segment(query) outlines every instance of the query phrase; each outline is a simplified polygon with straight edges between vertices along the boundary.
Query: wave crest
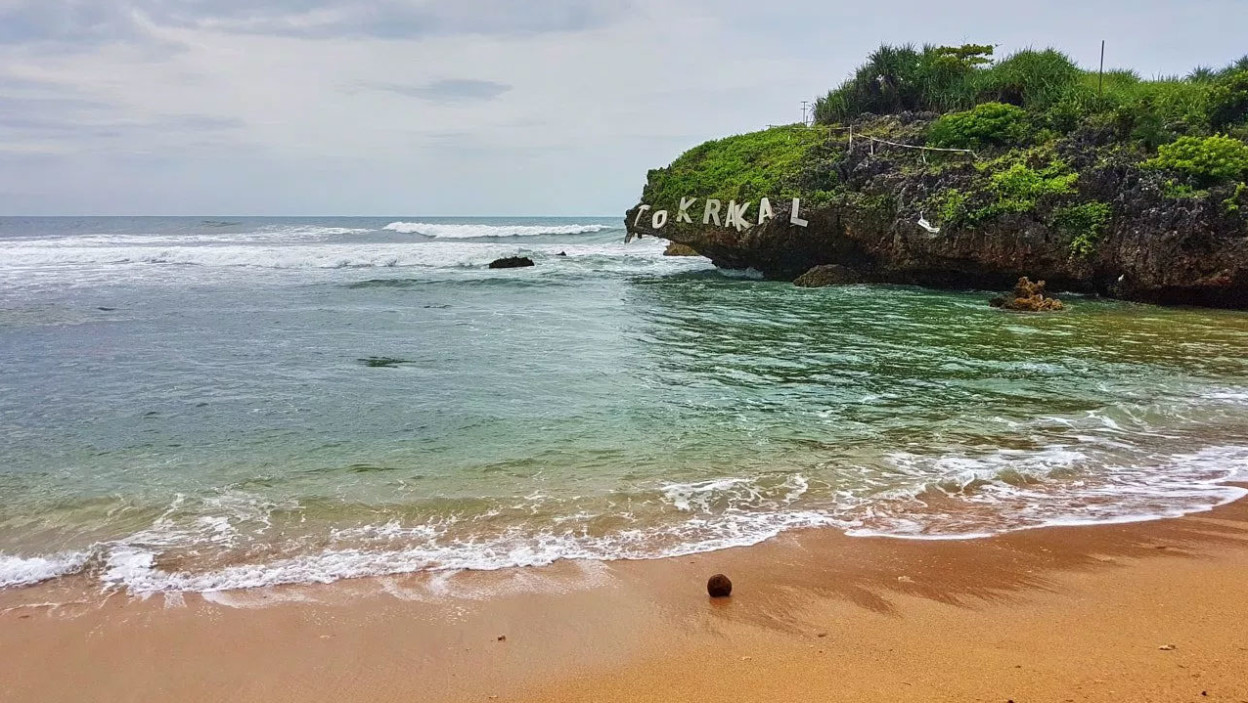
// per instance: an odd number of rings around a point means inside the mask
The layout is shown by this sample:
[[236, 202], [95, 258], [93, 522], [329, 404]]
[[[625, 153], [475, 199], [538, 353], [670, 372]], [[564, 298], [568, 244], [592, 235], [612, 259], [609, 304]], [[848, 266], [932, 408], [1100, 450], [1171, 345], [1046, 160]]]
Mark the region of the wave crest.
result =
[[581, 224], [561, 225], [496, 225], [474, 224], [439, 224], [399, 221], [387, 225], [383, 230], [405, 234], [418, 234], [437, 238], [454, 239], [491, 238], [552, 235], [573, 235], [603, 232], [614, 228], [607, 225], [585, 225]]

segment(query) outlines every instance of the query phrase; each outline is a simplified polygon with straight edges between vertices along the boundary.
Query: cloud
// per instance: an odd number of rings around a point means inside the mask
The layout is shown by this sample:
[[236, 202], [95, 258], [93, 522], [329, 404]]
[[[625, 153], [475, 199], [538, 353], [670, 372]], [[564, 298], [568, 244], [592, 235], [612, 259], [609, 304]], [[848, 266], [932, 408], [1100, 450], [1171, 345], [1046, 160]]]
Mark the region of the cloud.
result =
[[632, 0], [378, 0], [9, 0], [0, 4], [0, 44], [52, 42], [94, 45], [145, 40], [162, 28], [205, 29], [224, 32], [316, 38], [355, 37], [402, 39], [463, 34], [508, 36], [579, 31], [604, 26], [628, 12]]
[[55, 83], [0, 76], [0, 145], [7, 151], [21, 151], [31, 153], [70, 153], [85, 148], [97, 149], [105, 142], [126, 141], [132, 146], [162, 141], [187, 139], [196, 135], [214, 135], [242, 129], [246, 124], [238, 118], [199, 114], [165, 113], [141, 116], [133, 115], [125, 106], [86, 96], [74, 89]]
[[738, 0], [0, 0], [0, 214], [147, 213], [383, 214], [388, 213], [568, 215], [621, 212], [636, 202], [648, 169], [664, 165], [701, 141], [799, 119], [802, 101], [813, 99], [841, 81], [880, 43], [1000, 43], [1002, 54], [1026, 46], [1056, 45], [1090, 67], [1099, 60], [1100, 40], [1109, 36], [1108, 65], [1136, 67], [1143, 75], [1186, 73], [1197, 64], [1221, 65], [1242, 55], [1248, 19], [1240, 0], [1196, 0], [1182, 6], [1163, 0], [1034, 3], [1008, 7], [996, 0], [900, 0], [885, 13], [869, 5], [796, 0], [760, 5]]
[[364, 83], [360, 86], [372, 90], [393, 93], [440, 103], [471, 102], [483, 102], [496, 99], [511, 90], [513, 86], [494, 81], [467, 79], [444, 79], [421, 85], [408, 85], [393, 83]]

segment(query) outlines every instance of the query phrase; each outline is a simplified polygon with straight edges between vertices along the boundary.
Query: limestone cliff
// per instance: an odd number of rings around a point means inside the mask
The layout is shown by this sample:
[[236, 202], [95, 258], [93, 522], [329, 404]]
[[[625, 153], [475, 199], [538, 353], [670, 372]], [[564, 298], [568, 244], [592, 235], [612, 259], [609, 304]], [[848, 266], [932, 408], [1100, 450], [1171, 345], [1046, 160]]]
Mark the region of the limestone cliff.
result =
[[[957, 154], [898, 147], [926, 145], [936, 113], [907, 113], [883, 117], [863, 116], [848, 126], [788, 129], [801, 146], [787, 162], [764, 150], [762, 157], [740, 156], [741, 169], [757, 168], [759, 158], [777, 165], [760, 169], [772, 177], [761, 184], [707, 162], [728, 140], [699, 148], [706, 152], [651, 172], [642, 199], [652, 210], [631, 209], [625, 216], [630, 234], [660, 237], [689, 247], [725, 268], [758, 270], [771, 279], [793, 280], [814, 266], [834, 264], [854, 270], [866, 280], [958, 288], [1009, 289], [1022, 275], [1045, 280], [1054, 291], [1078, 291], [1146, 302], [1248, 308], [1248, 193], [1234, 181], [1197, 190], [1176, 182], [1175, 174], [1150, 166], [1140, 149], [1122, 143], [1111, 124], [1085, 124], [1065, 135], [1002, 149]], [[751, 201], [755, 216], [762, 196], [775, 203], [775, 218], [743, 229], [702, 224], [701, 205], [693, 206], [692, 224], [671, 218], [658, 230], [648, 212], [679, 207], [675, 194], [695, 198], [736, 196]], [[789, 201], [802, 196], [803, 228], [789, 223]], [[712, 177], [729, 181], [726, 191], [706, 185]], [[922, 217], [941, 230], [934, 234], [917, 223]]]

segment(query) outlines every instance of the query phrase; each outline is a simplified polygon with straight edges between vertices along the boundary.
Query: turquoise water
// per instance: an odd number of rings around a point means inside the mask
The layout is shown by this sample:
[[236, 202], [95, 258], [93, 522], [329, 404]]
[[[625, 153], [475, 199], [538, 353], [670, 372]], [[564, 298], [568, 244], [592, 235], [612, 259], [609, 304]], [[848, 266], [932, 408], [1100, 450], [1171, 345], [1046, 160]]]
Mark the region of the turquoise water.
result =
[[[812, 526], [912, 538], [964, 538], [1041, 525], [1135, 520], [1207, 509], [1244, 493], [1223, 483], [1248, 465], [1248, 315], [1073, 299], [1073, 311], [1044, 317], [990, 310], [985, 295], [869, 285], [811, 291], [717, 271], [701, 258], [662, 258], [660, 241], [625, 243], [619, 219], [501, 219], [6, 218], [0, 229], [0, 587], [17, 587], [74, 574], [131, 592], [208, 591], [430, 570], [504, 568], [572, 559], [651, 558], [756, 543], [787, 530]], [[483, 264], [521, 252], [536, 259], [532, 269], [489, 271]]]

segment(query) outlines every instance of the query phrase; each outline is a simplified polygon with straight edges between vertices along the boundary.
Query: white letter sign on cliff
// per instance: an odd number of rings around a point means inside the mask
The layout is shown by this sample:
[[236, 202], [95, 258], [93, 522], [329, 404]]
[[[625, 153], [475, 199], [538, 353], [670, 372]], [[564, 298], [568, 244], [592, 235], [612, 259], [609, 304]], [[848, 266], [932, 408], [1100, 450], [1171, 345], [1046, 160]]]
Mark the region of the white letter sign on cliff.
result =
[[751, 226], [746, 217], [746, 215], [751, 205], [748, 201], [738, 206], [735, 200], [731, 200], [728, 207], [728, 214], [724, 227], [731, 226], [735, 227], [739, 232]]
[[676, 220], [678, 222], [683, 222], [693, 224], [693, 221], [688, 213], [688, 209], [693, 206], [697, 199], [695, 198], [688, 198], [682, 197]]
[[790, 224], [806, 228], [809, 224], [808, 221], [800, 217], [800, 198], [793, 198], [790, 219]]
[[637, 216], [634, 222], [634, 226], [638, 226], [640, 223], [642, 218], [646, 211], [650, 210], [652, 206], [643, 204], [639, 206]]
[[707, 199], [705, 206], [702, 225], [706, 225], [710, 223], [713, 218], [716, 226], [721, 226], [720, 215], [720, 211], [722, 204], [720, 200], [714, 199]]
[[758, 225], [762, 225], [774, 217], [773, 209], [768, 198], [765, 197], [760, 200], [759, 210]]
[[655, 212], [651, 222], [652, 229], [657, 230], [663, 229], [667, 223], [669, 214], [667, 210], [661, 210], [656, 212]]

